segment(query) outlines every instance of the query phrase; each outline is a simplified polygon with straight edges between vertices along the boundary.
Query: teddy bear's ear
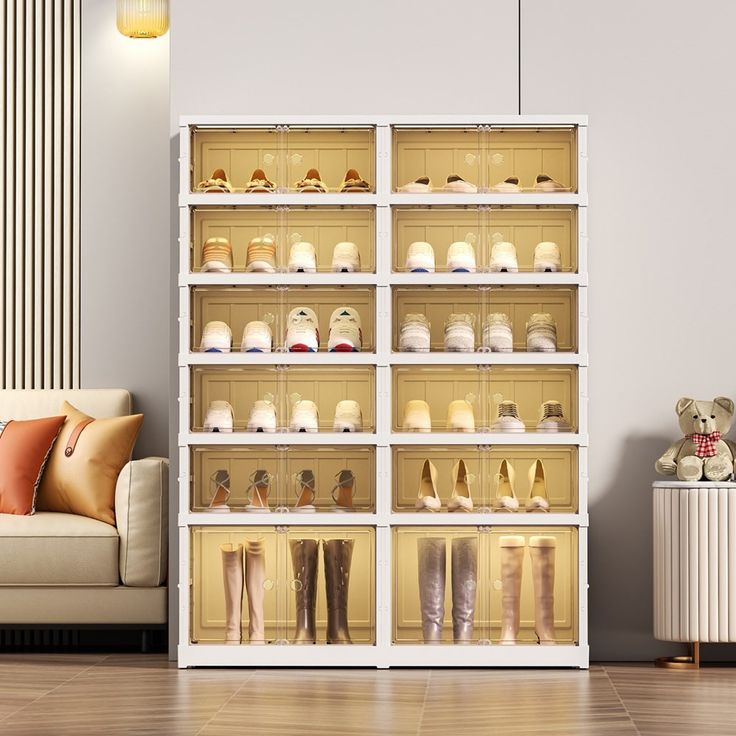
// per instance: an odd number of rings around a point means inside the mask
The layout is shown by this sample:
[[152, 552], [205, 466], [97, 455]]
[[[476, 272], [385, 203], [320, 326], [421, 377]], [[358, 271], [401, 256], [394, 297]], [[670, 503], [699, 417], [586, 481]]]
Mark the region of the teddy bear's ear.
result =
[[713, 402], [718, 405], [722, 408], [729, 414], [733, 414], [734, 410], [734, 402], [730, 399], [726, 397], [716, 397]]
[[679, 399], [676, 405], [676, 412], [679, 417], [689, 406], [690, 406], [694, 403], [693, 399], [685, 397]]

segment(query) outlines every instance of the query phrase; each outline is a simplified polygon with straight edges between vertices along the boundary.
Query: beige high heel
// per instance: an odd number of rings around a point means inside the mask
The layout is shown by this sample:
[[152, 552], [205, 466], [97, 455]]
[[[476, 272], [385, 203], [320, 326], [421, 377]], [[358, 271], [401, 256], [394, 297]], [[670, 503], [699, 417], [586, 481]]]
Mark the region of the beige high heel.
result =
[[251, 482], [247, 490], [250, 500], [244, 511], [252, 512], [271, 512], [268, 502], [268, 497], [273, 477], [267, 470], [256, 470], [250, 477]]
[[473, 503], [470, 492], [470, 485], [475, 477], [469, 474], [464, 460], [461, 459], [453, 466], [452, 475], [454, 482], [452, 493], [447, 507], [449, 512], [460, 511], [471, 512], [473, 509]]
[[295, 478], [296, 482], [297, 501], [293, 510], [296, 512], [315, 512], [314, 500], [316, 495], [315, 488], [316, 483], [314, 474], [312, 470], [305, 469], [296, 474]]
[[354, 509], [353, 502], [353, 498], [355, 494], [356, 480], [354, 473], [348, 469], [343, 469], [335, 477], [337, 482], [332, 491], [332, 497], [335, 504], [334, 511], [345, 512], [352, 512]]
[[513, 468], [505, 458], [500, 463], [499, 472], [494, 476], [495, 496], [493, 503], [493, 510], [503, 512], [516, 512], [519, 508], [519, 503], [514, 490], [515, 472]]
[[420, 478], [420, 482], [415, 506], [417, 510], [427, 510], [435, 512], [441, 510], [441, 501], [437, 492], [437, 472], [436, 468], [429, 459], [425, 459], [422, 468]]
[[549, 512], [550, 507], [546, 487], [545, 469], [542, 461], [537, 458], [529, 469], [529, 481], [530, 491], [529, 498], [526, 503], [526, 512]]

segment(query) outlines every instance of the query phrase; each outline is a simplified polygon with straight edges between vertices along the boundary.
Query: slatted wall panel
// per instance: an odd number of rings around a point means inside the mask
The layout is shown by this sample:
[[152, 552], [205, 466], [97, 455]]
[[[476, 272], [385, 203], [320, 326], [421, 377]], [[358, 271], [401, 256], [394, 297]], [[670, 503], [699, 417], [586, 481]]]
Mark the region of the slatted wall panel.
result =
[[5, 0], [0, 16], [0, 56], [3, 62], [2, 89], [3, 110], [0, 119], [0, 203], [2, 254], [0, 261], [0, 350], [0, 386], [4, 388], [67, 388], [79, 385], [79, 306], [80, 40], [80, 0]]

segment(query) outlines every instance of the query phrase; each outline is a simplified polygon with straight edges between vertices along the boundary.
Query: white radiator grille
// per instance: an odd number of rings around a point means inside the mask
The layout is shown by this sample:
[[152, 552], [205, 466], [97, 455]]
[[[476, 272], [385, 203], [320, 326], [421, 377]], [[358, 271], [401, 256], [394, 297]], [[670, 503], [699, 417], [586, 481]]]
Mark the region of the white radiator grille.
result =
[[80, 44], [80, 0], [9, 0], [0, 14], [0, 54], [3, 64], [2, 86], [3, 108], [0, 118], [0, 202], [2, 246], [0, 261], [0, 346], [0, 388], [67, 388], [79, 385], [79, 220], [80, 104], [79, 56]]
[[654, 634], [657, 639], [684, 642], [736, 642], [736, 485], [725, 482], [724, 487], [654, 488]]

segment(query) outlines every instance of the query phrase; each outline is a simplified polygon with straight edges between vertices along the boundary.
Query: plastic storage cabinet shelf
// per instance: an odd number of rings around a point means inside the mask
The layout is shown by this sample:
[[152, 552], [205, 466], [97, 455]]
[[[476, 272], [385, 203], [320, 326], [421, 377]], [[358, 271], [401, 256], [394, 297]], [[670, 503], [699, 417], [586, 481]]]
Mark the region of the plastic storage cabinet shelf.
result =
[[587, 667], [588, 393], [587, 119], [581, 116], [407, 117], [193, 117], [180, 119], [178, 381], [178, 666], [360, 666]]

